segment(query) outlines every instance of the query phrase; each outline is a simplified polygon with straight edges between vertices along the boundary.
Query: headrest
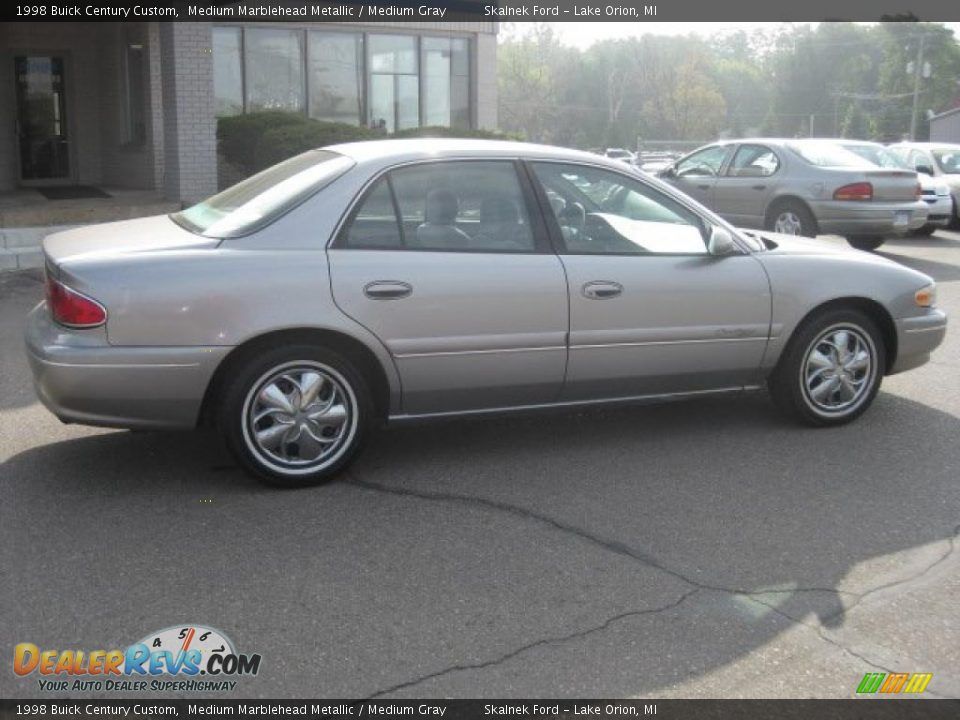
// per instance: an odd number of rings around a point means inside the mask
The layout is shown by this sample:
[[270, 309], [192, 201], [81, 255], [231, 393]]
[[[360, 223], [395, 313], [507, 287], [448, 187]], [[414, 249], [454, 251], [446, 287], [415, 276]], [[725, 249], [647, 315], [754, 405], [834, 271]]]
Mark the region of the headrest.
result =
[[425, 208], [425, 222], [432, 224], [453, 225], [458, 212], [459, 202], [457, 196], [451, 191], [444, 189], [430, 190], [426, 197]]

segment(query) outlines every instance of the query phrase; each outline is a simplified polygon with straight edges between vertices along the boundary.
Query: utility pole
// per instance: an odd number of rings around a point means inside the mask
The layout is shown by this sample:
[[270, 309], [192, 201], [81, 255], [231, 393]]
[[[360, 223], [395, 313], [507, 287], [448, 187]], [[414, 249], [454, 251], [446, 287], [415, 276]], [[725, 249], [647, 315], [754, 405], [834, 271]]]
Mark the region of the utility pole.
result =
[[923, 74], [923, 62], [926, 33], [920, 35], [920, 39], [916, 63], [914, 70], [914, 82], [910, 132], [910, 140], [915, 142], [916, 138], [917, 115], [918, 111], [921, 75]]

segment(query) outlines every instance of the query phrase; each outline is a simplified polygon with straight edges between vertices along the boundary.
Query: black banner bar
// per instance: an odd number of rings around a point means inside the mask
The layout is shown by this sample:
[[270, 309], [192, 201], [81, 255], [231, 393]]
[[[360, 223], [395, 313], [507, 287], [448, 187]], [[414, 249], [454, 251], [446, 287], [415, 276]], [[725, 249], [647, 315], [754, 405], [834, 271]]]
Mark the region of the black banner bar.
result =
[[956, 0], [848, 0], [840, 4], [832, 0], [779, 0], [725, 0], [721, 3], [697, 0], [544, 0], [537, 2], [526, 0], [356, 0], [162, 0], [13, 0], [0, 5], [0, 21], [160, 21], [199, 22], [218, 21], [359, 22], [378, 21], [401, 22], [442, 21], [579, 22], [624, 22], [635, 23], [693, 21], [741, 22], [758, 21], [783, 22], [813, 22], [833, 20], [868, 21], [911, 18], [929, 21], [960, 21], [960, 3]]
[[161, 700], [151, 699], [114, 701], [100, 700], [0, 700], [0, 720], [32, 718], [159, 718], [255, 717], [376, 719], [429, 718], [448, 720], [526, 718], [546, 720], [588, 720], [592, 718], [644, 718], [660, 720], [815, 720], [953, 720], [960, 715], [960, 700], [864, 699], [853, 700], [638, 700], [396, 700], [359, 701], [353, 700]]

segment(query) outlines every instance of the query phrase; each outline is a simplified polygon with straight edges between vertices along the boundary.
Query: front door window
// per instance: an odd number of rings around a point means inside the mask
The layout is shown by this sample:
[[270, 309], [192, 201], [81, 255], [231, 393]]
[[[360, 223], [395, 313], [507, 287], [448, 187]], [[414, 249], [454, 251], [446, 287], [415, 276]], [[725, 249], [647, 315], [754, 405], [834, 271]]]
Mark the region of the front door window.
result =
[[70, 175], [68, 138], [64, 89], [64, 58], [51, 56], [17, 56], [15, 60], [17, 123], [21, 180], [67, 179]]

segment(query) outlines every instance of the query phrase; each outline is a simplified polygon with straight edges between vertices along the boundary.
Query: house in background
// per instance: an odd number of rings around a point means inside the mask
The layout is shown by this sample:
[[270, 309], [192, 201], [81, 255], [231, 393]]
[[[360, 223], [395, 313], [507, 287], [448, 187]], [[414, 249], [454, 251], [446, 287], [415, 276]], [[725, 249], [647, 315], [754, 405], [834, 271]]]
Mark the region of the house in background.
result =
[[0, 193], [36, 186], [88, 185], [160, 191], [167, 199], [190, 204], [217, 191], [216, 116], [271, 109], [301, 112], [312, 118], [381, 127], [389, 131], [426, 125], [496, 128], [496, 22], [473, 22], [331, 23], [134, 23], [5, 23], [0, 26]]
[[960, 105], [951, 109], [932, 116], [930, 119], [930, 141], [956, 144], [960, 144]]

